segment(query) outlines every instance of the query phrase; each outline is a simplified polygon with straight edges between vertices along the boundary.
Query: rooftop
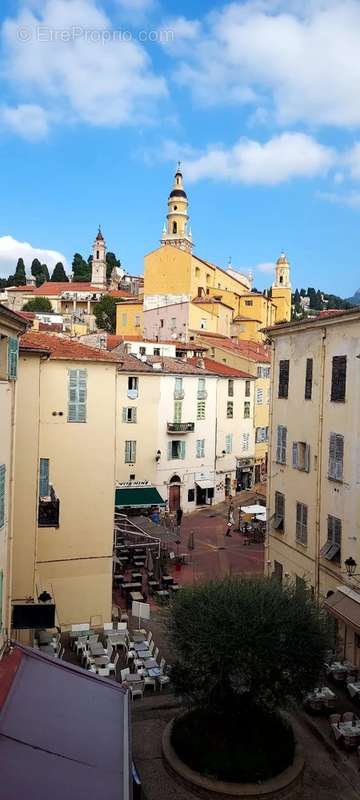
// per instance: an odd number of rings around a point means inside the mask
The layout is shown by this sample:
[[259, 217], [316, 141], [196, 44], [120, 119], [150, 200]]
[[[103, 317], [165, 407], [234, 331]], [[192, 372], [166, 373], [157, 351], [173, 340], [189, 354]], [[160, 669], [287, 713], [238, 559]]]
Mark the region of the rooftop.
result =
[[[153, 374], [186, 375], [191, 375], [202, 376], [208, 374], [209, 376], [213, 373], [201, 366], [196, 365], [192, 359], [186, 360], [179, 358], [164, 356], [144, 356], [138, 359], [135, 355], [129, 354], [125, 354], [118, 357], [121, 362], [121, 371], [130, 372], [144, 372]], [[154, 369], [153, 364], [160, 364], [160, 369]]]
[[216, 373], [221, 376], [232, 378], [255, 379], [254, 376], [246, 372], [232, 367], [221, 362], [220, 362], [206, 358], [204, 360], [205, 368], [210, 371]]
[[271, 361], [270, 350], [265, 344], [256, 342], [249, 340], [244, 340], [238, 341], [221, 334], [208, 333], [203, 331], [196, 331], [197, 336], [205, 340], [209, 347], [219, 347], [219, 348], [231, 351], [246, 358], [257, 362], [266, 363]]
[[123, 335], [107, 334], [107, 349], [111, 351], [116, 347], [126, 342], [137, 342], [153, 344], [161, 348], [162, 345], [171, 345], [175, 346], [177, 350], [188, 351], [205, 351], [209, 348], [203, 345], [191, 342], [187, 343], [175, 340], [166, 340], [160, 341], [156, 339], [149, 339], [139, 335]]
[[61, 294], [65, 291], [70, 292], [106, 293], [114, 297], [132, 298], [133, 297], [130, 292], [122, 289], [110, 290], [107, 288], [100, 288], [91, 284], [91, 282], [67, 282], [45, 281], [41, 286], [37, 287], [33, 285], [20, 286], [16, 287], [9, 287], [8, 291], [15, 292], [29, 292], [36, 296], [57, 296]]
[[119, 358], [103, 349], [96, 348], [83, 344], [78, 341], [55, 333], [31, 331], [25, 333], [20, 340], [20, 349], [24, 352], [28, 351], [35, 352], [47, 352], [51, 360], [63, 360], [108, 362], [115, 363], [119, 363]]
[[264, 329], [264, 332], [272, 336], [290, 331], [305, 330], [312, 327], [322, 327], [324, 324], [329, 325], [345, 323], [352, 320], [360, 322], [360, 308], [359, 306], [344, 310], [338, 309], [330, 309], [319, 314], [315, 317], [308, 319], [295, 320], [288, 322], [284, 322]]

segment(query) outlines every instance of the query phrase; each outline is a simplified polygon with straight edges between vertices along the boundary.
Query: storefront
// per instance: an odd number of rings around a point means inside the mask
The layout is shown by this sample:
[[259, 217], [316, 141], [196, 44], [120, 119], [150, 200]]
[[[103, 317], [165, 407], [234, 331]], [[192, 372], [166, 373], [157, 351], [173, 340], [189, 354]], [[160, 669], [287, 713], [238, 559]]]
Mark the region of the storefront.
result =
[[146, 480], [142, 482], [126, 482], [118, 484], [115, 493], [115, 504], [116, 510], [126, 514], [149, 513], [154, 508], [164, 508], [166, 503], [156, 488], [150, 485]]
[[335, 592], [329, 592], [324, 604], [325, 609], [337, 620], [337, 644], [339, 652], [342, 658], [350, 661], [353, 665], [360, 666], [360, 593], [346, 586], [342, 586], [337, 588]]
[[214, 501], [214, 497], [215, 483], [213, 474], [207, 473], [195, 473], [195, 497], [197, 506], [207, 505], [211, 505]]
[[237, 491], [240, 491], [251, 488], [254, 482], [253, 478], [254, 468], [254, 464], [253, 459], [245, 459], [237, 459], [236, 466], [236, 473]]

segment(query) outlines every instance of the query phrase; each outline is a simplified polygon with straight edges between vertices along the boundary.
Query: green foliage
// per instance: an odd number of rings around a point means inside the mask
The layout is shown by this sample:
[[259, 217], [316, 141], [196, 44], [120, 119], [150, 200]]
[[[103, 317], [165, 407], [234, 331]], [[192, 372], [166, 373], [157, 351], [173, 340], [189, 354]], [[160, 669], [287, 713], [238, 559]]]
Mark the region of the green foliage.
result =
[[116, 258], [116, 255], [112, 252], [110, 251], [106, 253], [106, 274], [107, 280], [110, 280], [112, 271], [114, 268], [118, 268], [122, 265], [121, 264], [120, 260]]
[[17, 286], [26, 285], [26, 275], [24, 262], [22, 258], [18, 258], [14, 279], [14, 284]]
[[91, 278], [91, 265], [83, 259], [82, 255], [75, 252], [72, 263], [73, 281], [76, 282], [90, 282]]
[[51, 281], [55, 282], [68, 282], [68, 278], [65, 272], [64, 267], [62, 262], [58, 262], [55, 266], [51, 277]]
[[23, 311], [38, 312], [53, 312], [52, 305], [50, 301], [47, 297], [36, 297], [26, 302], [23, 306]]
[[42, 284], [50, 279], [49, 274], [48, 268], [46, 264], [41, 264], [39, 260], [35, 258], [32, 263], [31, 268], [31, 273], [35, 278], [36, 286], [38, 287], [42, 285]]
[[96, 324], [99, 329], [103, 329], [110, 333], [115, 333], [116, 327], [116, 299], [108, 295], [104, 295], [99, 303], [95, 305], [94, 313]]
[[250, 702], [271, 708], [283, 706], [290, 697], [300, 700], [304, 692], [309, 691], [318, 683], [326, 652], [330, 645], [330, 636], [326, 616], [314, 606], [307, 592], [299, 592], [292, 586], [284, 587], [274, 580], [235, 578], [226, 579], [183, 588], [171, 606], [167, 623], [170, 641], [176, 656], [172, 671], [172, 680], [176, 693], [186, 698], [189, 704], [222, 712], [226, 708], [231, 709], [237, 698], [246, 696]]

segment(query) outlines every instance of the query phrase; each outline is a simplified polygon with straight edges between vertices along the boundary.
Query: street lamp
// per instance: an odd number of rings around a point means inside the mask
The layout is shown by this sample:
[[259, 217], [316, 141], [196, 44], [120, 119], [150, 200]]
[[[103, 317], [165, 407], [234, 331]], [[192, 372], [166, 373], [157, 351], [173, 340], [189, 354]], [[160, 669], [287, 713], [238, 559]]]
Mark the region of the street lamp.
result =
[[357, 565], [357, 562], [351, 557], [350, 557], [345, 560], [345, 563], [346, 571], [349, 576], [354, 576]]

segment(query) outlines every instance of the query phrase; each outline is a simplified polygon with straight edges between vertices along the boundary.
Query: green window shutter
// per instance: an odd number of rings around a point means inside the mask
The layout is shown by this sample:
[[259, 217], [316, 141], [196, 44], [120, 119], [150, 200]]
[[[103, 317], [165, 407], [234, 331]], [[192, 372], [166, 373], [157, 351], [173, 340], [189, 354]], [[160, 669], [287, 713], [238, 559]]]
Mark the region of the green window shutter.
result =
[[133, 423], [137, 423], [137, 409], [135, 406], [132, 411], [132, 412], [133, 420], [132, 418]]
[[45, 458], [40, 458], [40, 467], [39, 490], [39, 497], [45, 497], [49, 496], [49, 459]]
[[344, 448], [344, 437], [340, 434], [336, 434], [335, 451], [335, 477], [338, 481], [343, 479], [343, 470]]
[[298, 444], [297, 442], [293, 442], [292, 451], [292, 466], [296, 468], [298, 467]]
[[19, 345], [17, 337], [11, 337], [11, 335], [8, 339], [8, 380], [16, 380], [17, 376], [18, 358]]
[[187, 444], [183, 441], [181, 441], [180, 444], [180, 457], [181, 459], [185, 459], [186, 445]]
[[127, 422], [127, 408], [125, 407], [123, 407], [122, 414], [122, 422]]
[[0, 465], [0, 528], [4, 526], [5, 522], [5, 485], [6, 469], [5, 465]]
[[180, 423], [182, 418], [182, 402], [177, 400], [174, 403], [174, 422]]
[[168, 460], [171, 460], [172, 458], [172, 443], [170, 440], [168, 443]]
[[86, 422], [87, 383], [87, 369], [71, 369], [69, 372], [68, 395], [68, 422]]

